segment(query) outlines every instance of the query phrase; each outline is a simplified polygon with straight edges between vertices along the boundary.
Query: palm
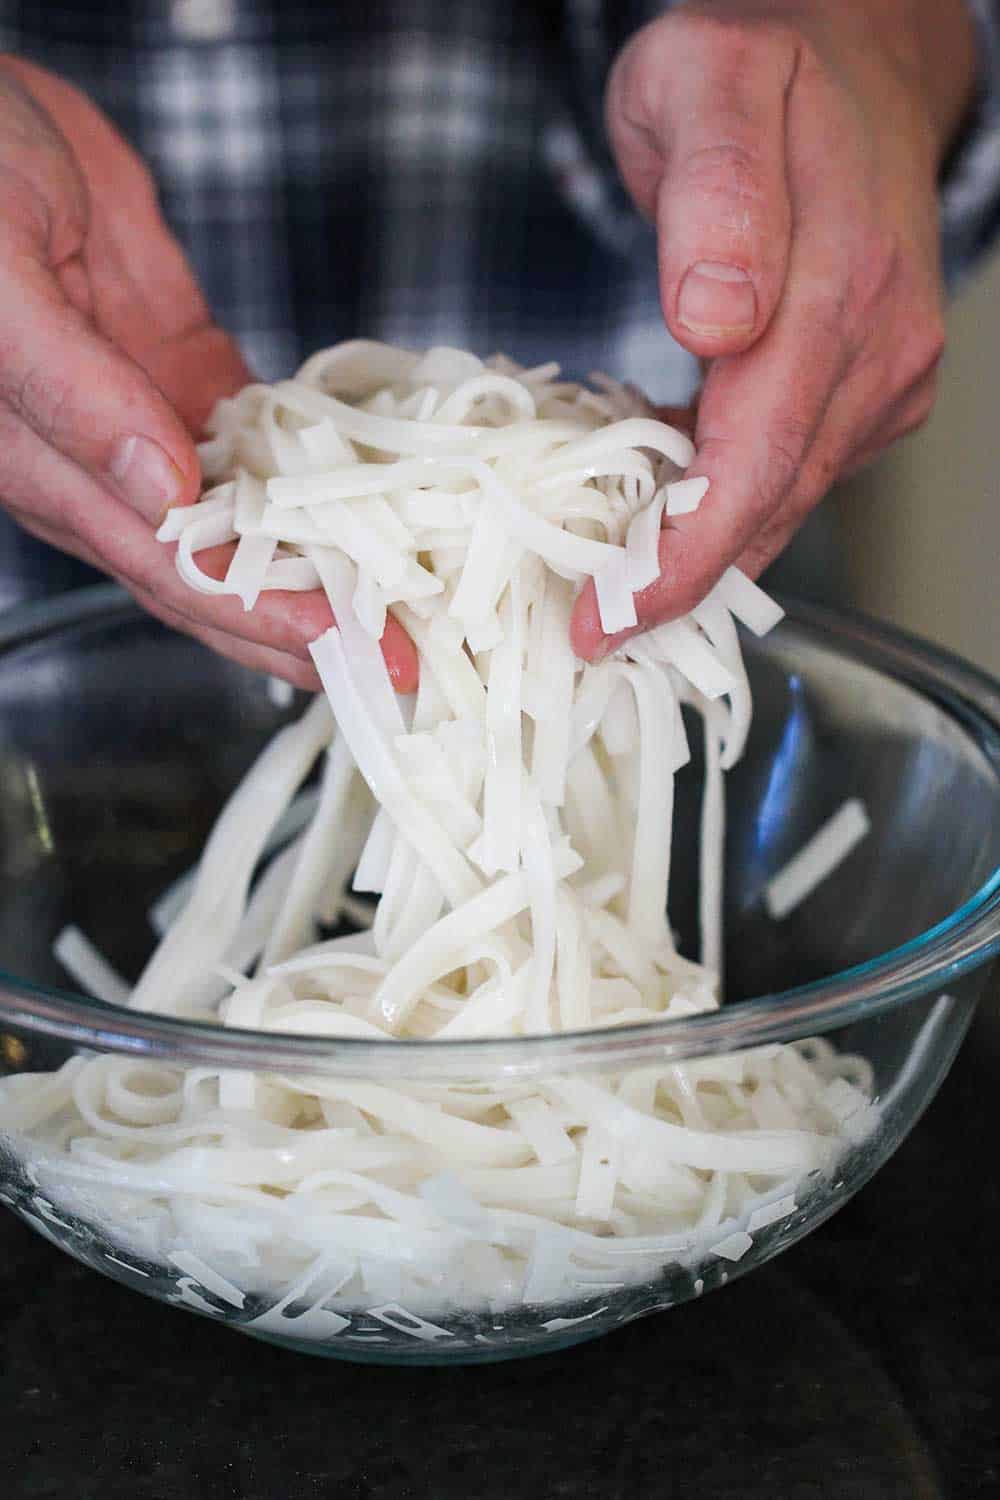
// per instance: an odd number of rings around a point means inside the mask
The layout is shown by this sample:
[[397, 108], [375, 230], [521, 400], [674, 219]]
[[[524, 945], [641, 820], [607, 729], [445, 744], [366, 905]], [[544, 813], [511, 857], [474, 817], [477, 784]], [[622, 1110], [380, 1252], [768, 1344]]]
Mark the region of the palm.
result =
[[87, 99], [50, 75], [32, 69], [30, 89], [70, 143], [86, 188], [87, 220], [82, 239], [65, 247], [70, 252], [60, 265], [60, 279], [69, 298], [90, 317], [102, 334], [144, 368], [195, 433], [217, 398], [244, 385], [251, 376], [233, 342], [213, 323], [195, 278], [161, 217], [149, 176], [138, 157]]

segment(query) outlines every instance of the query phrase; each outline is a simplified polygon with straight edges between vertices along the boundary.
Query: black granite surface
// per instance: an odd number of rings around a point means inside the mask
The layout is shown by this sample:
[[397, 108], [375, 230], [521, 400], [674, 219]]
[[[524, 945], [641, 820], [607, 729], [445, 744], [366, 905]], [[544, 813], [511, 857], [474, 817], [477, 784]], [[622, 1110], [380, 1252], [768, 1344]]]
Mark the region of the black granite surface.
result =
[[1000, 1006], [996, 995], [983, 1009], [939, 1098], [904, 1147], [852, 1204], [797, 1248], [718, 1294], [563, 1354], [479, 1368], [397, 1370], [310, 1359], [251, 1341], [204, 1320], [142, 1298], [77, 1265], [6, 1214], [0, 1220], [0, 1490], [4, 1500], [401, 1500], [413, 1497], [697, 1497], [701, 1500], [926, 1499], [1000, 1496], [1000, 1184], [997, 1094], [1000, 1089]]

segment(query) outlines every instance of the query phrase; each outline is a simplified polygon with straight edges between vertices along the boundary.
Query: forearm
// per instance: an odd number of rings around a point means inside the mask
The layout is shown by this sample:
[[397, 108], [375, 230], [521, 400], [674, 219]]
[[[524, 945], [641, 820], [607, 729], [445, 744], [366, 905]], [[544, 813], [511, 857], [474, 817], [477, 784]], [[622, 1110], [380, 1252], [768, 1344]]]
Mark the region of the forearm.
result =
[[[901, 8], [898, 0], [887, 0], [884, 9], [903, 8], [912, 34], [921, 81], [937, 143], [939, 164], [948, 154], [974, 102], [978, 75], [978, 62], [975, 26], [966, 0], [905, 0]], [[863, 6], [872, 4], [872, 0], [853, 0]], [[883, 8], [882, 0], [878, 0], [878, 8]]]
[[828, 52], [852, 55], [854, 67], [883, 66], [887, 58], [892, 61], [923, 114], [931, 150], [937, 166], [945, 159], [975, 99], [978, 65], [976, 29], [967, 0], [755, 0], [690, 0], [680, 8], [703, 14], [746, 19], [756, 13], [757, 19], [783, 22], [806, 37], [840, 39]]

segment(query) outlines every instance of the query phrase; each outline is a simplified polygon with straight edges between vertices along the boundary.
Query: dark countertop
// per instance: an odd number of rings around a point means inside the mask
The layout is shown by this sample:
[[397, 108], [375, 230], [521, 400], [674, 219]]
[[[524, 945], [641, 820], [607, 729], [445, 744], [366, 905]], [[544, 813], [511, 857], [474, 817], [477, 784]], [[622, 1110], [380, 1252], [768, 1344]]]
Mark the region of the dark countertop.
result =
[[412, 1497], [666, 1497], [696, 1495], [705, 1500], [868, 1500], [957, 1500], [1000, 1495], [1000, 1178], [995, 1100], [1000, 1081], [1000, 1006], [987, 1001], [936, 1103], [895, 1157], [847, 1208], [795, 1249], [724, 1291], [562, 1354], [478, 1368], [400, 1370], [310, 1359], [242, 1338], [212, 1323], [143, 1298], [81, 1267], [5, 1214], [0, 1218], [0, 1446], [6, 1472], [0, 1494], [19, 1500], [402, 1500]]

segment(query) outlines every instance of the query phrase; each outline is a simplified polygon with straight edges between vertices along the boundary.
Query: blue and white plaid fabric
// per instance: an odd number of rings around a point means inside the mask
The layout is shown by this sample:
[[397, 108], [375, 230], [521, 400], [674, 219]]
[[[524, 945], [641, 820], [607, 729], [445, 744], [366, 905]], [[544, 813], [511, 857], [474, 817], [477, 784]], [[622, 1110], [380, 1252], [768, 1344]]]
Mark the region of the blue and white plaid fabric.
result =
[[[576, 376], [598, 367], [635, 381], [659, 399], [683, 401], [695, 384], [695, 364], [667, 335], [659, 312], [652, 231], [631, 208], [615, 175], [602, 126], [603, 88], [612, 59], [633, 30], [665, 7], [656, 0], [370, 0], [354, 5], [301, 0], [0, 0], [0, 49], [31, 58], [73, 82], [98, 103], [152, 166], [169, 220], [191, 258], [219, 321], [239, 336], [258, 375], [269, 379], [287, 372], [316, 347], [359, 334], [423, 346], [446, 341], [535, 363], [557, 357]], [[981, 85], [977, 115], [952, 160], [941, 192], [945, 267], [952, 281], [990, 245], [1000, 229], [1000, 0], [969, 0], [980, 33]], [[90, 570], [28, 537], [0, 512], [0, 608], [89, 580]], [[814, 594], [829, 566], [802, 569], [802, 546], [794, 585]]]
[[[152, 166], [168, 217], [192, 259], [219, 320], [240, 336], [259, 375], [273, 378], [319, 345], [361, 333], [417, 345], [452, 342], [533, 362], [556, 356], [576, 375], [600, 367], [632, 379], [663, 399], [682, 399], [693, 383], [692, 361], [668, 338], [659, 313], [652, 232], [630, 208], [613, 172], [600, 124], [603, 86], [612, 59], [628, 34], [661, 7], [652, 0], [370, 0], [354, 5], [288, 0], [136, 0], [123, 4], [61, 0], [43, 5], [0, 0], [0, 47], [33, 58], [76, 83], [102, 106]], [[1000, 70], [997, 4], [973, 0], [981, 28], [984, 81], [980, 118], [954, 163], [942, 197], [946, 256], [952, 274], [991, 241], [1000, 221]]]
[[[617, 180], [602, 129], [603, 87], [611, 61], [629, 34], [664, 6], [655, 0], [368, 0], [356, 5], [304, 0], [0, 0], [0, 49], [33, 59], [73, 82], [98, 103], [152, 166], [169, 220], [191, 258], [219, 321], [240, 337], [253, 368], [265, 379], [286, 373], [315, 347], [360, 334], [421, 346], [449, 342], [534, 363], [557, 357], [576, 376], [598, 367], [634, 381], [660, 399], [681, 401], [695, 385], [695, 364], [667, 335], [659, 310], [653, 233], [633, 210]], [[952, 278], [991, 242], [1000, 226], [1000, 0], [970, 0], [980, 29], [983, 85], [977, 119], [951, 164], [941, 197], [946, 263]], [[0, 512], [0, 608], [90, 580], [90, 570], [35, 541]], [[816, 583], [796, 575], [795, 585], [816, 594]]]

